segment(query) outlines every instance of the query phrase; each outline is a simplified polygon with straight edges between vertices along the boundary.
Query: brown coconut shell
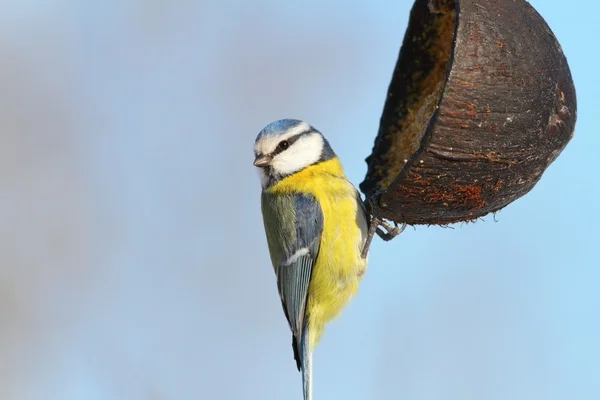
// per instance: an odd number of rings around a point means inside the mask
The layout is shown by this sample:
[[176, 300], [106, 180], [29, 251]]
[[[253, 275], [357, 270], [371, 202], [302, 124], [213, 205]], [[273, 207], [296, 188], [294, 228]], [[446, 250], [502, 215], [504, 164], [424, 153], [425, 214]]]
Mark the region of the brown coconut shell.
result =
[[400, 223], [417, 224], [446, 224], [471, 220], [501, 209], [530, 191], [573, 136], [576, 117], [576, 94], [567, 61], [556, 38], [542, 17], [525, 0], [416, 0], [388, 92], [372, 154], [367, 158], [368, 172], [360, 188], [369, 197], [380, 190], [380, 216]]

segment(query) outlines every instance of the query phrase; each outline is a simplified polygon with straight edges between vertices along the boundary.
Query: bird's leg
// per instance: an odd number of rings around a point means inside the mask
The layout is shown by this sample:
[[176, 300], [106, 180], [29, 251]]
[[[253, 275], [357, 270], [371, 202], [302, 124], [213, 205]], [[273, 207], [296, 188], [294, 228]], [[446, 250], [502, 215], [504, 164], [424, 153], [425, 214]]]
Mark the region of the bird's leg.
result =
[[[394, 227], [382, 219], [379, 214], [379, 200], [383, 192], [384, 191], [378, 191], [369, 198], [367, 202], [367, 208], [371, 215], [371, 219], [366, 240], [361, 255], [362, 258], [366, 258], [373, 238], [376, 232], [385, 242], [391, 240], [398, 235], [403, 232], [406, 226], [404, 222], [400, 228], [396, 222], [394, 222]], [[383, 230], [378, 226], [382, 226], [385, 230]]]
[[374, 236], [374, 235], [378, 229], [379, 221], [374, 215], [371, 219], [370, 223], [366, 240], [361, 253], [361, 258], [366, 259], [370, 245]]

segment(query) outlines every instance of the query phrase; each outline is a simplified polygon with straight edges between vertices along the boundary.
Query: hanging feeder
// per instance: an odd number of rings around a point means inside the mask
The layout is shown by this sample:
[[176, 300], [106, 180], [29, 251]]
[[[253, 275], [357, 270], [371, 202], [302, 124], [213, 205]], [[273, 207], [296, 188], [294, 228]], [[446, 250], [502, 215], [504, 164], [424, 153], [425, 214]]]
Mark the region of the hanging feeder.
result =
[[576, 117], [576, 96], [568, 64], [557, 40], [541, 16], [525, 0], [416, 0], [388, 92], [372, 154], [367, 158], [368, 172], [360, 187], [367, 197], [379, 192], [379, 216], [400, 223], [442, 225], [471, 220], [501, 209], [530, 191], [573, 136]]

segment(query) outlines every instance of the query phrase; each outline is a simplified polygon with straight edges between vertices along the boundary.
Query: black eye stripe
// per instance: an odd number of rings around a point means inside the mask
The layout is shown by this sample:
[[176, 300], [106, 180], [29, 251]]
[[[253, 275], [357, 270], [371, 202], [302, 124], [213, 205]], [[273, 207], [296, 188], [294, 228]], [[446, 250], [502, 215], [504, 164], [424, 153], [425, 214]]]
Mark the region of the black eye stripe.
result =
[[[300, 138], [314, 131], [310, 130], [307, 130], [287, 139], [280, 142], [278, 144], [275, 150], [273, 151], [272, 156], [279, 154], [287, 149], [295, 142]], [[282, 146], [283, 143], [287, 143], [287, 146], [285, 145]]]

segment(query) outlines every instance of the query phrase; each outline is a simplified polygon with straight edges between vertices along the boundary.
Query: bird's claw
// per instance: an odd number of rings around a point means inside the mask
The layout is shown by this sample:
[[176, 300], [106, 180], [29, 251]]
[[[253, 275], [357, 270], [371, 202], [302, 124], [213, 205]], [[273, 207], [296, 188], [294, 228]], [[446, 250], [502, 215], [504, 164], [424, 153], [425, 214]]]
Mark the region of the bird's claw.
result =
[[[393, 227], [379, 216], [379, 202], [381, 195], [385, 192], [381, 191], [378, 191], [371, 196], [367, 201], [367, 211], [371, 214], [371, 218], [367, 236], [361, 255], [363, 259], [367, 257], [368, 251], [374, 235], [375, 233], [385, 241], [389, 241], [403, 232], [406, 227], [406, 223], [401, 223], [403, 224], [399, 227], [395, 221]], [[380, 226], [386, 230], [381, 229]]]
[[376, 231], [379, 237], [385, 241], [389, 241], [391, 240], [400, 234], [405, 230], [407, 223], [403, 222], [400, 227], [396, 222], [393, 222], [394, 226], [393, 228], [389, 223], [380, 219], [379, 223], [386, 231], [378, 227]]

